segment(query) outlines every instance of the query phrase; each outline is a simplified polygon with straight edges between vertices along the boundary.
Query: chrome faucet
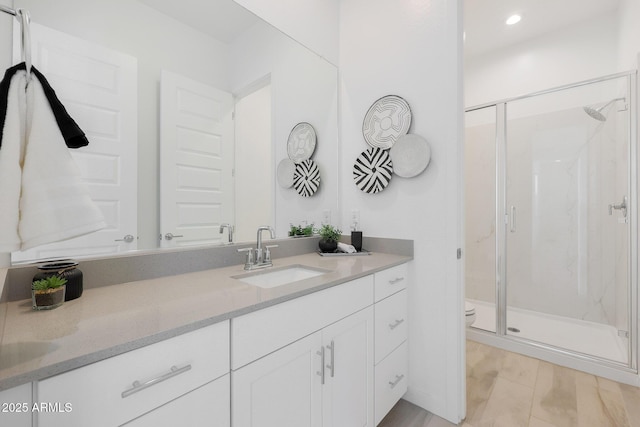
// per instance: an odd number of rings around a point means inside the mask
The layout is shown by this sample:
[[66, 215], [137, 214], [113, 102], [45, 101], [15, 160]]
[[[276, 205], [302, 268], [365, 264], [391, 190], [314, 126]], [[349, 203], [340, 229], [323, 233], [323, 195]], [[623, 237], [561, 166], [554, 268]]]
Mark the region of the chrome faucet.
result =
[[269, 264], [271, 264], [270, 257], [269, 248], [265, 251], [262, 244], [262, 231], [269, 231], [271, 239], [275, 239], [275, 232], [273, 228], [269, 226], [260, 226], [257, 230], [257, 237], [256, 254], [255, 261], [258, 265], [264, 262], [267, 254], [269, 259]]
[[270, 249], [279, 246], [277, 245], [265, 245], [263, 248], [262, 237], [262, 231], [269, 231], [271, 239], [275, 239], [275, 232], [273, 228], [269, 226], [259, 226], [257, 232], [257, 241], [256, 248], [244, 248], [238, 249], [238, 252], [247, 252], [244, 270], [250, 270], [272, 266], [271, 254]]
[[228, 229], [228, 242], [229, 244], [233, 243], [233, 237], [234, 227], [231, 225], [227, 223], [223, 223], [225, 224], [221, 224], [219, 228], [219, 233], [222, 234], [225, 227], [226, 228]]

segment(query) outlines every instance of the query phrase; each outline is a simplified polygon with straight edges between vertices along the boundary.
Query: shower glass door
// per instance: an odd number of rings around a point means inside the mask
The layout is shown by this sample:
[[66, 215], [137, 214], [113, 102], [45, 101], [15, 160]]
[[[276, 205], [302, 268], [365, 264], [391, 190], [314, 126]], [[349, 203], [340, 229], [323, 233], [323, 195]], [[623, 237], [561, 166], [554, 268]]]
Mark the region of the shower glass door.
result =
[[506, 128], [504, 150], [506, 162], [505, 193], [505, 232], [506, 257], [504, 297], [502, 307], [506, 320], [498, 333], [625, 365], [629, 363], [630, 290], [629, 266], [630, 126], [630, 90], [628, 76], [623, 76], [562, 90], [521, 98], [506, 103]]
[[467, 112], [465, 116], [465, 144], [464, 148], [465, 194], [465, 252], [465, 266], [466, 300], [475, 308], [476, 316], [472, 327], [495, 333], [496, 329], [496, 215], [496, 127], [497, 110], [495, 104], [487, 107]]

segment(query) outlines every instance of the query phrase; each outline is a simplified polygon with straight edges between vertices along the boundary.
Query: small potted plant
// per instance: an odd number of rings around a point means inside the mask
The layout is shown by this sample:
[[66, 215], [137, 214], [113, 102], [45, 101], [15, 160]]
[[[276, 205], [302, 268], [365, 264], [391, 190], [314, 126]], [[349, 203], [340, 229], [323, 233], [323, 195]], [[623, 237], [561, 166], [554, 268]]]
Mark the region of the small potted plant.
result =
[[314, 231], [313, 226], [313, 224], [308, 225], [303, 227], [302, 225], [295, 226], [292, 224], [290, 224], [290, 228], [289, 235], [291, 237], [308, 237], [312, 236]]
[[36, 310], [44, 310], [56, 308], [64, 302], [65, 296], [65, 292], [67, 280], [56, 275], [53, 275], [36, 281], [32, 282], [32, 307]]
[[325, 224], [317, 231], [321, 238], [319, 242], [319, 247], [320, 251], [324, 253], [333, 252], [337, 249], [337, 244], [339, 239], [341, 235], [341, 230], [338, 229], [329, 224]]

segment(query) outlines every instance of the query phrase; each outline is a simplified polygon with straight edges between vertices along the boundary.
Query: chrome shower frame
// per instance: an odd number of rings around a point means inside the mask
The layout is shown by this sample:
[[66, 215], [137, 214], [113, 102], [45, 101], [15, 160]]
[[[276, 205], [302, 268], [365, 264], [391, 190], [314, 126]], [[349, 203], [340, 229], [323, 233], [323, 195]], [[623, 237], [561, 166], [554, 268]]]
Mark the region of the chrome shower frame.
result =
[[[640, 325], [638, 315], [639, 296], [638, 287], [638, 247], [639, 243], [638, 212], [639, 185], [638, 166], [640, 162], [640, 154], [638, 148], [638, 88], [637, 84], [638, 70], [633, 70], [565, 85], [467, 108], [464, 113], [495, 106], [496, 116], [495, 130], [496, 168], [495, 175], [496, 189], [496, 262], [495, 266], [496, 288], [496, 333], [474, 329], [469, 336], [480, 341], [509, 350], [522, 352], [526, 354], [556, 363], [562, 364], [624, 382], [639, 385], [638, 368]], [[508, 215], [506, 202], [506, 136], [507, 104], [511, 102], [625, 77], [627, 81], [627, 92], [625, 97], [629, 108], [629, 127], [628, 132], [629, 144], [628, 161], [629, 221], [628, 240], [629, 246], [627, 255], [629, 284], [628, 295], [629, 301], [628, 305], [629, 333], [628, 364], [619, 363], [593, 356], [529, 340], [508, 334], [506, 321], [507, 303], [506, 239], [507, 235], [506, 222]]]

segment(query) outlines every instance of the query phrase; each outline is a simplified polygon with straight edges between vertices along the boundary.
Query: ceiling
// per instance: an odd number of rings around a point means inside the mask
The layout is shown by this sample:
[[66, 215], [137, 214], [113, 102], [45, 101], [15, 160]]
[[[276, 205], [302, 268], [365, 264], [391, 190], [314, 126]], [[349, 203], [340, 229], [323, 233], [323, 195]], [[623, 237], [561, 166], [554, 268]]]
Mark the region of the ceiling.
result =
[[[600, 15], [617, 10], [620, 0], [464, 0], [465, 56], [469, 57], [486, 53], [490, 51], [525, 41], [579, 22], [593, 19]], [[522, 15], [522, 21], [516, 25], [510, 26], [505, 25], [506, 18], [514, 14]]]
[[224, 43], [230, 43], [240, 34], [260, 20], [260, 19], [232, 0], [180, 0], [179, 4], [174, 0], [137, 0], [154, 9], [202, 32]]

